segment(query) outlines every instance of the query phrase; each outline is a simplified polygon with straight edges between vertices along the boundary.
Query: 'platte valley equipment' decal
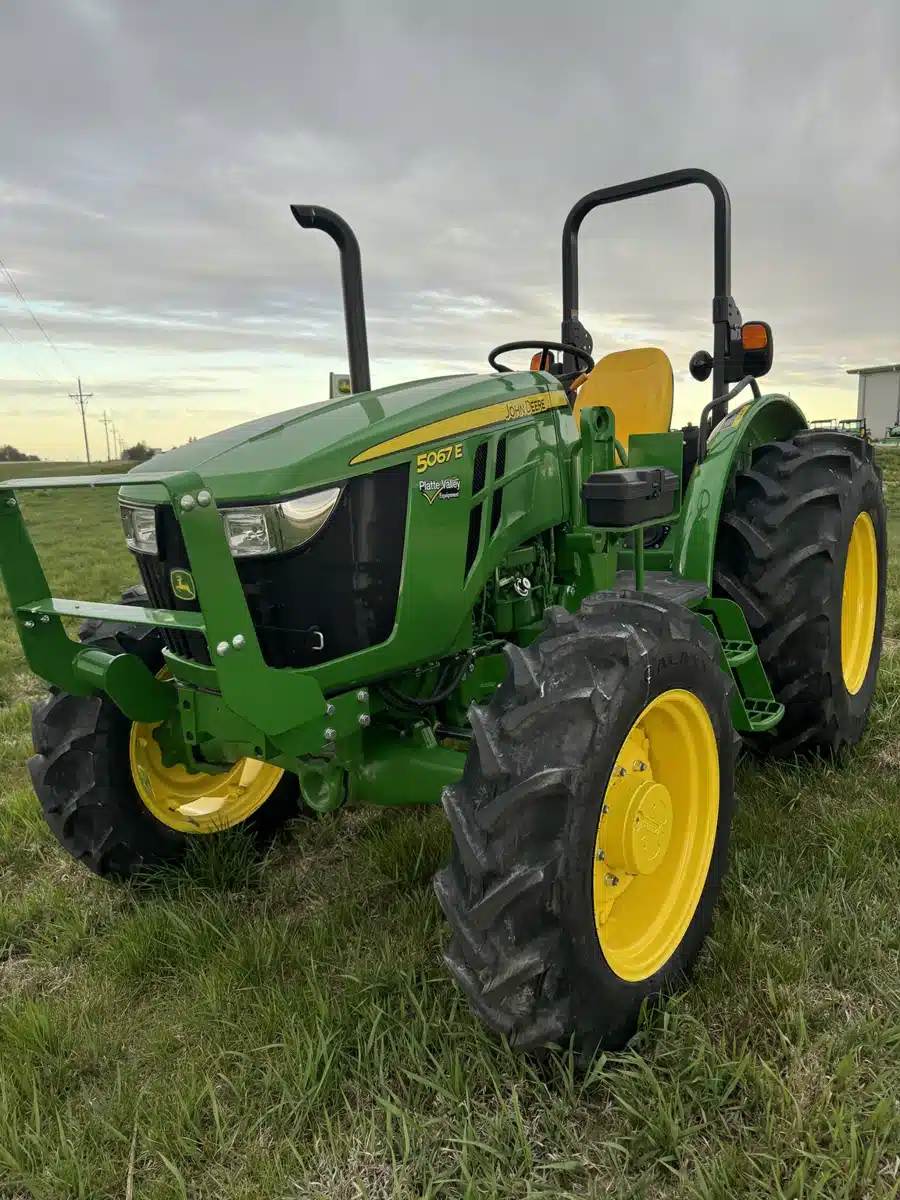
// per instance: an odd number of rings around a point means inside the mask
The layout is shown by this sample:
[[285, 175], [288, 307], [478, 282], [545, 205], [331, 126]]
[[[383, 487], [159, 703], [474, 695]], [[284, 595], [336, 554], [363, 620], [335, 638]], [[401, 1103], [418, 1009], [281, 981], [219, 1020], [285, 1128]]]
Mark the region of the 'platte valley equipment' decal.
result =
[[433, 504], [436, 499], [447, 500], [459, 498], [461, 486], [459, 477], [439, 480], [419, 480], [419, 491], [427, 499], [429, 504]]

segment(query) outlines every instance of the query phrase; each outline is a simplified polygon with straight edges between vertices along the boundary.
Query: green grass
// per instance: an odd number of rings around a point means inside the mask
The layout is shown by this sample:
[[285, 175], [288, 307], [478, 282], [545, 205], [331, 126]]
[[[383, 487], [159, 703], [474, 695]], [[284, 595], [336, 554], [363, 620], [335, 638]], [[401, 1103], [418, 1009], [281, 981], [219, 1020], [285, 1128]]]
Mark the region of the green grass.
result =
[[[45, 829], [24, 767], [30, 750], [28, 701], [37, 691], [22, 663], [6, 610], [0, 614], [0, 1197], [237, 1200], [316, 1197], [727, 1197], [864, 1198], [900, 1195], [900, 640], [900, 566], [891, 567], [888, 637], [875, 713], [864, 746], [839, 770], [829, 765], [740, 770], [740, 805], [724, 902], [692, 989], [650, 1017], [630, 1052], [603, 1057], [581, 1078], [562, 1055], [538, 1066], [512, 1055], [471, 1017], [439, 963], [444, 932], [429, 880], [449, 849], [440, 812], [348, 812], [298, 824], [264, 864], [253, 862], [239, 838], [198, 855], [186, 871], [143, 890], [108, 886], [68, 860]], [[109, 492], [28, 495], [24, 507], [57, 592], [109, 599], [134, 578]], [[900, 501], [900, 454], [887, 482], [889, 496]]]
[[35, 462], [0, 462], [0, 481], [7, 479], [55, 475], [108, 474], [129, 469], [134, 464], [124, 464], [120, 462], [98, 462], [90, 464], [79, 462], [54, 462], [39, 461]]

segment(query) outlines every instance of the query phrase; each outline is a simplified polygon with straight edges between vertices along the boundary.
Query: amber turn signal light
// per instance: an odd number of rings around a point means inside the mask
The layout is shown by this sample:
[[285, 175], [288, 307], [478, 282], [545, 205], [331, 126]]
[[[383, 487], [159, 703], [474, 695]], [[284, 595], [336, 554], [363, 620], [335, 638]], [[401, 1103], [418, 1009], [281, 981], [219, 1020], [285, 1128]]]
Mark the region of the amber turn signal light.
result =
[[768, 331], [763, 323], [753, 322], [742, 325], [742, 346], [744, 350], [762, 350], [766, 348], [768, 341]]

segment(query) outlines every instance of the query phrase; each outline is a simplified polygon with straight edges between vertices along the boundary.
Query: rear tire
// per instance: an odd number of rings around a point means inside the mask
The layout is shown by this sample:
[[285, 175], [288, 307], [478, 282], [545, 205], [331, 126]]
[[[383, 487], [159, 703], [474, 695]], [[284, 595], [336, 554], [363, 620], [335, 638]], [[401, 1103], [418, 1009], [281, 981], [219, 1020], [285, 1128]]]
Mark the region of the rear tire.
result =
[[[179, 862], [199, 835], [180, 832], [165, 825], [150, 812], [141, 799], [134, 782], [129, 755], [130, 722], [106, 695], [77, 696], [53, 689], [49, 698], [32, 706], [32, 732], [35, 755], [28, 763], [32, 781], [49, 827], [66, 852], [99, 875], [125, 879], [145, 869]], [[162, 637], [156, 628], [93, 620], [85, 623], [78, 636], [87, 644], [120, 653], [124, 651], [138, 655], [154, 673], [163, 668]], [[263, 805], [242, 825], [264, 844], [298, 811], [299, 787], [297, 777], [287, 771]], [[147, 604], [146, 591], [136, 586], [123, 594], [123, 604]]]
[[[486, 706], [470, 709], [473, 737], [461, 783], [445, 789], [443, 803], [454, 836], [451, 863], [435, 877], [435, 891], [452, 930], [444, 961], [475, 1011], [517, 1050], [531, 1051], [550, 1044], [571, 1044], [581, 1060], [598, 1048], [620, 1049], [635, 1033], [643, 1002], [682, 986], [708, 934], [726, 863], [733, 804], [733, 777], [737, 742], [730, 717], [731, 682], [719, 668], [717, 641], [690, 611], [671, 603], [623, 591], [590, 596], [576, 616], [559, 607], [548, 611], [544, 631], [528, 649], [506, 646], [507, 677]], [[654, 700], [678, 691], [699, 700], [718, 758], [717, 793], [705, 850], [672, 952], [643, 978], [627, 978], [611, 968], [594, 902], [611, 876], [598, 876], [602, 823], [609, 826], [611, 774], [636, 722]], [[660, 777], [660, 766], [649, 747], [650, 776]], [[671, 756], [666, 768], [677, 775], [681, 762]]]
[[[716, 549], [715, 586], [717, 593], [737, 602], [744, 611], [777, 700], [785, 706], [785, 717], [771, 731], [746, 739], [754, 750], [782, 758], [797, 753], [837, 754], [859, 742], [865, 729], [877, 682], [886, 599], [886, 513], [880, 473], [869, 442], [840, 432], [803, 430], [786, 441], [761, 445], [754, 453], [751, 468], [738, 472], [723, 506]], [[874, 536], [875, 594], [870, 598], [874, 611], [869, 657], [848, 680], [842, 652], [845, 571], [853, 532], [860, 515], [866, 513]], [[867, 605], [856, 600], [855, 611], [847, 613], [851, 631]]]

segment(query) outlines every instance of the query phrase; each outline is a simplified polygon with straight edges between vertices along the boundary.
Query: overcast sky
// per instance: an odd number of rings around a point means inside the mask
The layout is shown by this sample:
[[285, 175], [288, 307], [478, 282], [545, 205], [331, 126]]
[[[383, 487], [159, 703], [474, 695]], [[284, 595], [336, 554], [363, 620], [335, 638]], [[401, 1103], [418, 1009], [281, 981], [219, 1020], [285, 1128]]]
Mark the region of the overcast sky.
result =
[[[68, 397], [78, 373], [94, 396], [88, 407], [92, 450], [105, 457], [102, 410], [112, 413], [125, 439], [167, 446], [258, 414], [323, 398], [330, 370], [346, 370], [336, 252], [324, 235], [300, 230], [288, 211], [292, 200], [336, 207], [355, 227], [362, 245], [374, 383], [480, 368], [491, 345], [512, 338], [560, 336], [560, 230], [566, 211], [581, 192], [682, 165], [719, 173], [732, 193], [733, 291], [745, 318], [768, 318], [775, 330], [776, 362], [769, 380], [817, 416], [853, 413], [856, 386], [846, 367], [900, 361], [900, 9], [899, 0], [784, 0], [725, 5], [719, 0], [570, 0], [296, 0], [4, 0], [0, 7], [0, 257], [60, 352], [54, 353], [2, 274], [0, 282], [0, 438], [48, 458], [84, 456], [78, 413]], [[626, 345], [661, 344], [674, 360], [677, 419], [695, 418], [707, 394], [685, 376], [690, 352], [710, 345], [711, 201], [702, 189], [693, 188], [593, 213], [582, 235], [582, 315], [601, 354]]]

